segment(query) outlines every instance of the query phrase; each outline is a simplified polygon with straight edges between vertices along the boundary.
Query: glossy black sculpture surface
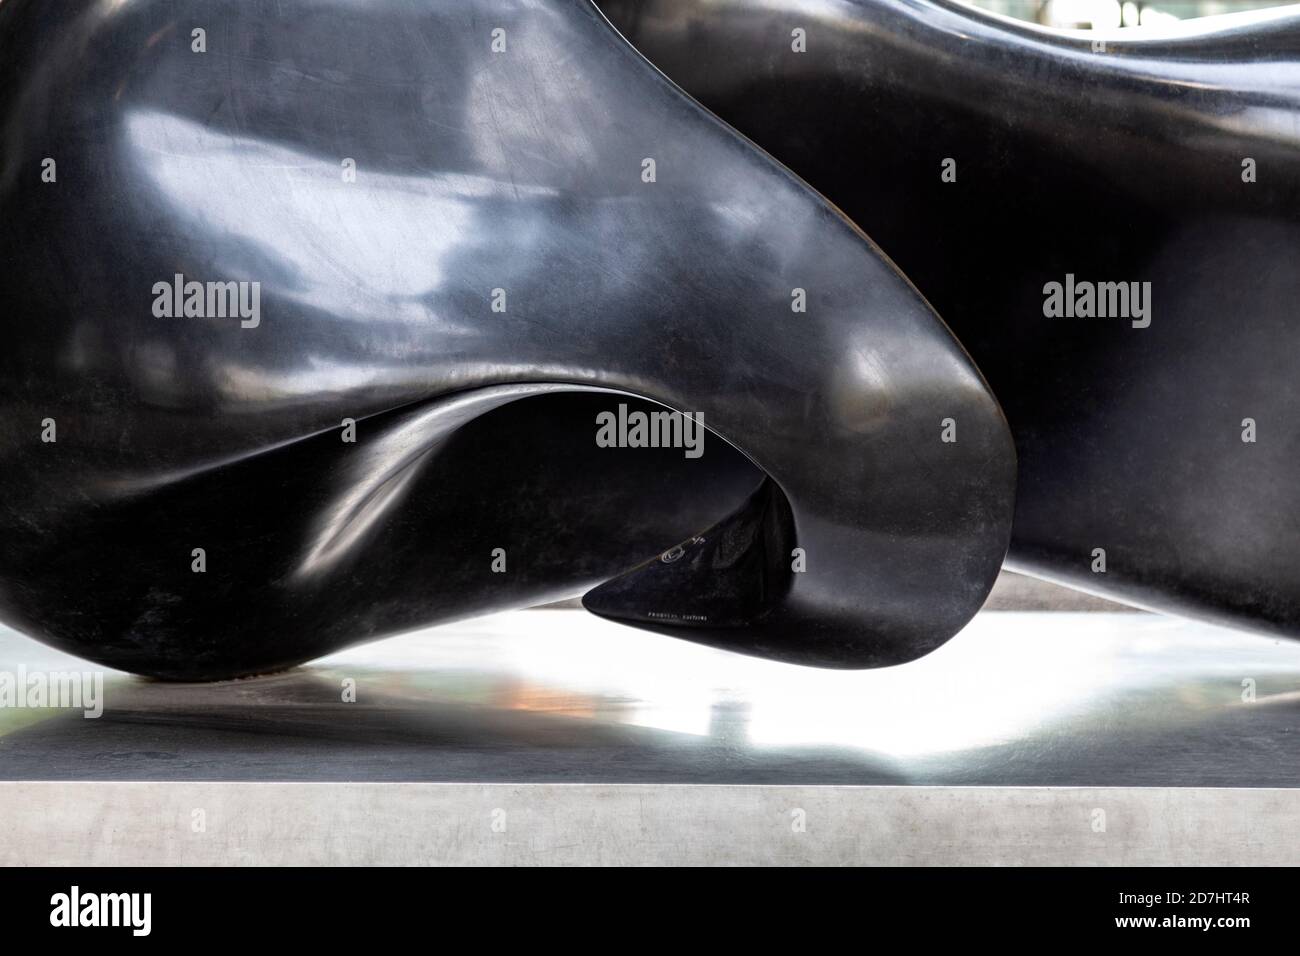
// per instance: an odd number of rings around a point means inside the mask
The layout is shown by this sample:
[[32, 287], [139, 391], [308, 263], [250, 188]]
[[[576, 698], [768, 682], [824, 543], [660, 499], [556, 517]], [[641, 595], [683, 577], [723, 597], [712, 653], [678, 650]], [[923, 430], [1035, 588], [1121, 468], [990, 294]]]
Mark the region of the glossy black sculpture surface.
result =
[[[170, 678], [216, 678], [274, 670], [385, 633], [577, 593], [688, 537], [687, 545], [594, 591], [588, 602], [599, 613], [746, 652], [826, 666], [873, 666], [911, 660], [950, 637], [981, 606], [1006, 551], [1015, 462], [1007, 424], [974, 365], [909, 283], [834, 208], [667, 83], [585, 2], [133, 2], [7, 2], [0, 5], [0, 322], [0, 618], [37, 637], [106, 664]], [[705, 453], [596, 446], [596, 413], [624, 404], [703, 414]]]
[[[762, 6], [737, 0], [609, 0], [601, 5], [626, 37], [681, 86], [824, 193], [869, 234], [918, 287], [974, 357], [1008, 415], [1019, 457], [1018, 497], [1009, 566], [1139, 605], [1300, 635], [1300, 310], [1300, 13], [1290, 10], [1216, 18], [1153, 30], [1067, 35], [931, 0], [786, 0]], [[1150, 283], [1142, 308], [1123, 308], [1120, 289], [1099, 283]], [[1079, 317], [1104, 292], [1108, 317]]]

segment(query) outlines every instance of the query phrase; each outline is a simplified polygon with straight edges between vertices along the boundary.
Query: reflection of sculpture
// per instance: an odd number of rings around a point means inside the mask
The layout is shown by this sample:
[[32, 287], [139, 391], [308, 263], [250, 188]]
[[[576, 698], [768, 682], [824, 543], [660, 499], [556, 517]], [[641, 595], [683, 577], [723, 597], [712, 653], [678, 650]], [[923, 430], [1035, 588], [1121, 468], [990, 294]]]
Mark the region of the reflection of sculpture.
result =
[[[963, 351], [907, 282], [831, 207], [680, 94], [629, 48], [588, 3], [237, 2], [42, 3], [9, 0], [0, 6], [0, 57], [12, 82], [0, 91], [1, 320], [0, 608], [6, 621], [60, 646], [115, 666], [172, 677], [213, 678], [277, 668], [391, 631], [572, 593], [688, 536], [729, 502], [741, 510], [681, 548], [681, 557], [616, 580], [590, 597], [597, 611], [754, 653], [829, 665], [866, 666], [909, 660], [948, 638], [978, 609], [997, 571], [1009, 533], [1014, 459], [1003, 416]], [[596, 446], [596, 411], [636, 399], [702, 415], [711, 437], [704, 456]], [[753, 493], [758, 474], [721, 439], [744, 452], [769, 475]], [[41, 182], [45, 157], [57, 163], [53, 181]]]
[[[1010, 566], [1144, 605], [1297, 634], [1300, 630], [1300, 565], [1297, 390], [1300, 284], [1300, 87], [1296, 80], [1300, 17], [1292, 10], [1218, 18], [1157, 33], [1126, 30], [1092, 38], [1059, 34], [936, 0], [791, 0], [759, 5], [739, 0], [608, 0], [601, 5], [629, 40], [697, 98], [817, 187], [859, 224], [912, 279], [973, 355], [1006, 410], [1019, 454], [1019, 482]], [[794, 29], [803, 30], [806, 54], [791, 50]]]

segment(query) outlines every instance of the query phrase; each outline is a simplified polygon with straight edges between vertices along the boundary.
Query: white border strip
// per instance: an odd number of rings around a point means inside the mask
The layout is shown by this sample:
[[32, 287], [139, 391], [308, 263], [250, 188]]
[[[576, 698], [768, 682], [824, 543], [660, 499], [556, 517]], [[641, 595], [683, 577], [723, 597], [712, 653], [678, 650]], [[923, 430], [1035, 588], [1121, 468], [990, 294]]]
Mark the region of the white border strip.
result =
[[1300, 789], [1014, 788], [499, 784], [0, 782], [0, 864], [8, 865], [751, 865], [1295, 865], [1300, 862]]

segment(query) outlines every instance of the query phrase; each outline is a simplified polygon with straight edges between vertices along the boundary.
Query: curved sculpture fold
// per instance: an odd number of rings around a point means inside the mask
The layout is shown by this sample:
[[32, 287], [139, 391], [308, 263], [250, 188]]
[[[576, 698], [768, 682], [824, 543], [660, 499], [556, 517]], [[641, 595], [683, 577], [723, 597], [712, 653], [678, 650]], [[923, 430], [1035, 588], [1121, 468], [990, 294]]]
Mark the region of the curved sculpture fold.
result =
[[[4, 348], [0, 353], [0, 617], [37, 637], [107, 664], [171, 678], [217, 678], [277, 669], [385, 633], [574, 593], [714, 521], [749, 531], [749, 550], [770, 573], [727, 578], [735, 596], [718, 621], [697, 620], [697, 593], [719, 581], [716, 569], [689, 558], [688, 614], [670, 620], [654, 583], [591, 596], [598, 611], [754, 653], [831, 666], [874, 666], [915, 658], [955, 633], [980, 606], [998, 570], [1009, 532], [1015, 463], [1005, 421], [974, 365], [920, 296], [852, 225], [789, 173], [692, 103], [629, 48], [590, 3], [230, 2], [7, 2], [0, 6], [0, 198]], [[596, 417], [623, 404], [690, 414], [708, 430], [704, 452], [598, 446]], [[724, 518], [758, 486], [762, 521]]]
[[1141, 606], [1300, 636], [1300, 539], [1292, 532], [1300, 494], [1294, 477], [1300, 429], [1296, 414], [1300, 285], [1300, 16], [1294, 8], [1213, 18], [1171, 26], [1082, 34], [1044, 30], [940, 0], [786, 0], [761, 6], [736, 0], [606, 0], [600, 5], [628, 39], [686, 90], [825, 194], [883, 246], [969, 349], [1007, 413], [1017, 445], [1020, 473], [1009, 566]]

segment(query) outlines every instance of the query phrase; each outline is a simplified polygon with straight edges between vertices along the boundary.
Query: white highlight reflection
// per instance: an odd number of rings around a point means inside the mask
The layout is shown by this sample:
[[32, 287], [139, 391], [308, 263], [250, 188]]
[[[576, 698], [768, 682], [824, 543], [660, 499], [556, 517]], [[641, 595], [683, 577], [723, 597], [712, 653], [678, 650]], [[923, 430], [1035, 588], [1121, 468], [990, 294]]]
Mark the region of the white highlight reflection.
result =
[[734, 716], [751, 747], [845, 746], [904, 758], [960, 751], [1031, 736], [1035, 729], [1082, 710], [1096, 711], [1101, 700], [1138, 688], [1200, 680], [1220, 681], [1228, 698], [1242, 677], [1300, 673], [1300, 644], [1142, 613], [983, 612], [952, 641], [919, 661], [896, 667], [866, 671], [833, 671], [799, 667], [731, 654], [604, 621], [580, 611], [556, 610], [503, 613], [350, 650], [320, 661], [322, 667], [452, 671], [469, 668], [514, 680], [511, 706], [541, 709], [695, 735], [710, 734], [719, 712]]
[[[230, 136], [191, 120], [161, 112], [135, 111], [125, 121], [128, 145], [156, 192], [195, 224], [195, 235], [228, 235], [241, 240], [242, 254], [269, 257], [291, 277], [289, 283], [275, 283], [274, 294], [359, 322], [384, 319], [428, 322], [439, 318], [430, 314], [427, 298], [445, 287], [452, 258], [464, 254], [481, 199], [547, 194], [551, 191], [455, 172], [404, 176], [361, 167], [355, 183], [343, 182], [341, 163], [250, 137]], [[213, 263], [224, 280], [249, 272], [250, 261]], [[440, 331], [474, 333], [443, 323]]]

